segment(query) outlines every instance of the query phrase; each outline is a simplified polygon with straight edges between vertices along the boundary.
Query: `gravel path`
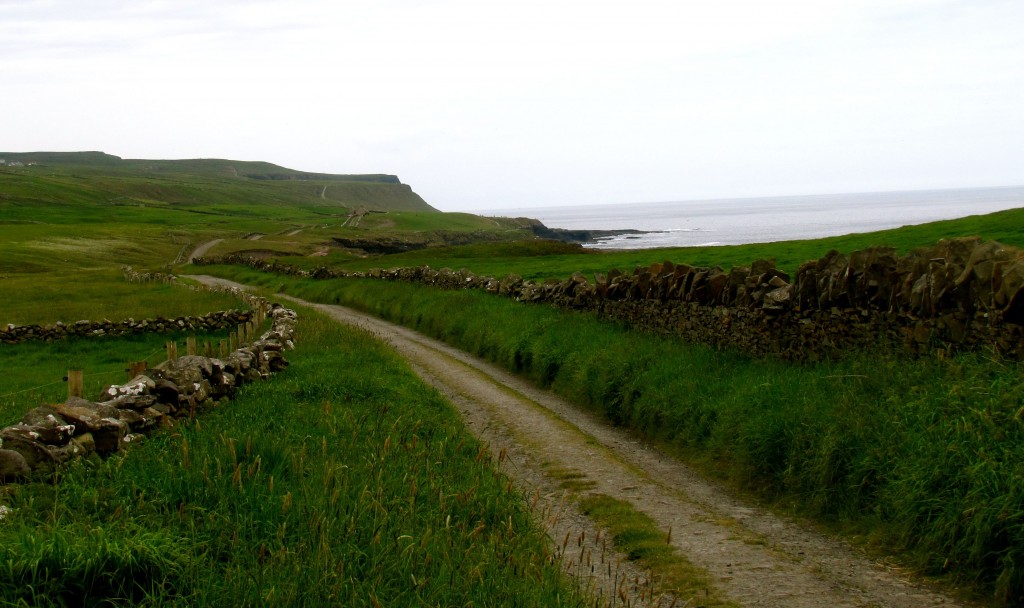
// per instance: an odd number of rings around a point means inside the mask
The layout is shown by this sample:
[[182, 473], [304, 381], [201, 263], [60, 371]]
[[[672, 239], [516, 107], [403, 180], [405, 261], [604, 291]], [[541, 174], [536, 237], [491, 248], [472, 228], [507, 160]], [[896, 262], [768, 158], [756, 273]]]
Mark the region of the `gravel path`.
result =
[[[565, 547], [565, 567], [612, 604], [626, 597], [631, 605], [669, 605], [673, 600], [652, 595], [650, 582], [627, 561], [613, 555], [596, 527], [574, 506], [573, 495], [561, 489], [558, 481], [571, 474], [577, 487], [583, 482], [590, 488], [576, 491], [580, 495], [594, 492], [625, 500], [654, 520], [681, 554], [706, 571], [721, 594], [743, 606], [774, 607], [881, 607], [904, 608], [967, 605], [911, 579], [897, 568], [876, 563], [846, 544], [735, 498], [717, 484], [707, 481], [685, 465], [640, 442], [626, 432], [482, 360], [413, 331], [344, 307], [315, 304], [280, 295], [287, 299], [319, 309], [340, 322], [365, 329], [392, 345], [424, 380], [447, 396], [458, 407], [471, 431], [486, 441], [508, 475], [537, 502], [537, 512], [558, 547]], [[692, 598], [679, 598], [679, 607]], [[204, 282], [223, 282], [204, 276]]]
[[202, 257], [212, 248], [223, 241], [223, 239], [214, 239], [201, 244], [192, 251], [188, 258], [188, 263], [193, 263], [198, 258]]

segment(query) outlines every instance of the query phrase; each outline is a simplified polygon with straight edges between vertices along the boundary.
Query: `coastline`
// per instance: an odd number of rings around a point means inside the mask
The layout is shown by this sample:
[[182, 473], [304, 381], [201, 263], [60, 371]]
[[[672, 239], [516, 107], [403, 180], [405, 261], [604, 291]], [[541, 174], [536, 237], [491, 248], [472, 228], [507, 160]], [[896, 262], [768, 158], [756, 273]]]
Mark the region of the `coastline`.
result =
[[549, 229], [589, 234], [584, 246], [601, 249], [629, 249], [729, 245], [819, 238], [875, 231], [1024, 207], [1024, 185], [1007, 187], [766, 197], [551, 207], [480, 213], [487, 215], [526, 216], [535, 218]]

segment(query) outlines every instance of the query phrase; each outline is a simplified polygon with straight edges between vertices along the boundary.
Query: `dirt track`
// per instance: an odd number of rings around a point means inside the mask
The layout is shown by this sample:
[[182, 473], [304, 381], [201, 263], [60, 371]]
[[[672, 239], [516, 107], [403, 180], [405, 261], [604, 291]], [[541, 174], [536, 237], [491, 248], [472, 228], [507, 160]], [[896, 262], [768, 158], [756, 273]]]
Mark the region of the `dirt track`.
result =
[[[644, 598], [643, 574], [633, 570], [627, 561], [606, 556], [597, 568], [589, 568], [606, 549], [594, 525], [576, 509], [570, 494], [559, 488], [559, 480], [572, 475], [575, 484], [590, 486], [579, 493], [594, 492], [625, 500], [655, 520], [676, 549], [696, 565], [705, 569], [723, 595], [743, 606], [788, 607], [892, 607], [963, 606], [960, 602], [911, 581], [897, 569], [872, 562], [855, 549], [733, 497], [686, 466], [637, 441], [627, 433], [490, 364], [416, 332], [343, 307], [310, 303], [280, 296], [319, 309], [340, 322], [363, 328], [392, 345], [425, 381], [446, 395], [458, 407], [471, 431], [488, 442], [494, 455], [503, 454], [502, 467], [531, 496], [538, 497], [538, 512], [559, 547], [567, 537], [565, 567], [608, 600], [628, 592], [631, 605], [668, 605], [672, 598]], [[210, 283], [227, 283], [210, 277], [195, 277]]]
[[211, 249], [224, 240], [222, 239], [214, 239], [203, 243], [194, 249], [189, 256], [187, 262], [192, 263], [198, 258], [203, 256]]

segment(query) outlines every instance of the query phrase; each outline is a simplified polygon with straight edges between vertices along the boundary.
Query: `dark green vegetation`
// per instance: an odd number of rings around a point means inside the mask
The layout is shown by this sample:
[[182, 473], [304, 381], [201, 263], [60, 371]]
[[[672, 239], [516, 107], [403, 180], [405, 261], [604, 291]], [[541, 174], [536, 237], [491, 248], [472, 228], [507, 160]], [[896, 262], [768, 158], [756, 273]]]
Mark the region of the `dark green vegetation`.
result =
[[624, 425], [770, 501], [843, 530], [929, 574], [942, 575], [1012, 605], [1024, 597], [1024, 399], [1024, 378], [1020, 364], [991, 360], [982, 353], [945, 360], [930, 358], [908, 359], [885, 352], [853, 353], [842, 361], [801, 366], [743, 356], [636, 333], [585, 315], [526, 305], [476, 292], [449, 292], [373, 280], [306, 281], [259, 274], [248, 270], [223, 268], [217, 272], [319, 301], [345, 303], [409, 326], [486, 357]]
[[208, 606], [298, 605], [391, 606], [410, 605], [579, 606], [583, 601], [564, 585], [556, 565], [548, 562], [545, 536], [535, 527], [522, 498], [507, 491], [507, 481], [494, 471], [484, 449], [467, 435], [453, 409], [437, 394], [424, 388], [395, 354], [365, 334], [343, 329], [309, 311], [300, 311], [299, 349], [290, 355], [293, 365], [273, 381], [248, 386], [236, 400], [205, 414], [200, 420], [155, 436], [130, 453], [101, 461], [82, 461], [63, 473], [60, 485], [41, 483], [7, 488], [4, 504], [11, 509], [0, 524], [0, 603], [30, 606], [93, 605]]

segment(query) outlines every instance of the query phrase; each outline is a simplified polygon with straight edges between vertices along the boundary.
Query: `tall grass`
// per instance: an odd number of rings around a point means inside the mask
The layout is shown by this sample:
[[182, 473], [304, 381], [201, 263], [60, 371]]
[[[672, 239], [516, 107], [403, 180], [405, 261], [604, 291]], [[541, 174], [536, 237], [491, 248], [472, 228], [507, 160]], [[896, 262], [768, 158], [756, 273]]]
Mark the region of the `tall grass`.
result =
[[423, 386], [393, 352], [369, 337], [302, 311], [298, 350], [291, 355], [292, 367], [269, 382], [248, 386], [236, 400], [172, 431], [155, 436], [129, 454], [104, 461], [80, 461], [63, 474], [60, 485], [38, 484], [7, 488], [2, 501], [11, 509], [0, 525], [0, 602], [15, 605], [143, 605], [220, 606], [226, 605], [465, 606], [579, 606], [584, 601], [565, 583], [521, 497], [509, 492], [507, 480], [493, 470], [482, 446], [467, 434], [452, 407], [435, 392]]
[[448, 292], [379, 281], [299, 281], [235, 270], [241, 280], [256, 281], [320, 301], [345, 303], [410, 326], [488, 358], [649, 437], [770, 500], [862, 536], [927, 573], [947, 576], [961, 584], [973, 585], [1007, 604], [1024, 601], [1024, 381], [1021, 365], [971, 353], [948, 360], [902, 358], [886, 352], [851, 353], [845, 360], [798, 366], [772, 360], [756, 359], [632, 332], [586, 315], [517, 303], [475, 292]]

